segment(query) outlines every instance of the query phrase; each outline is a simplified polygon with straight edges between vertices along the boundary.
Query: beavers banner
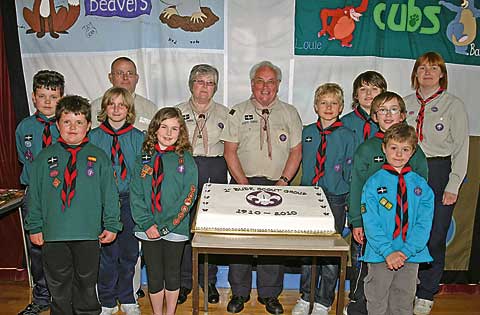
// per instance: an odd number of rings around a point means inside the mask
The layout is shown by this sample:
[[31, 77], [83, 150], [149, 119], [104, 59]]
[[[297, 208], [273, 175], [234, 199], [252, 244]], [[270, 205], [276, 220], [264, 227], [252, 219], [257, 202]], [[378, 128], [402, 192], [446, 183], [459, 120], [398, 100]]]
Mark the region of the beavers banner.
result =
[[468, 0], [452, 0], [442, 1], [420, 0], [393, 0], [389, 1], [367, 0], [303, 0], [296, 1], [295, 14], [295, 37], [294, 50], [296, 55], [368, 56], [414, 59], [426, 51], [438, 51], [448, 63], [480, 65], [480, 41], [477, 37], [478, 30], [477, 19], [480, 15], [480, 1]]

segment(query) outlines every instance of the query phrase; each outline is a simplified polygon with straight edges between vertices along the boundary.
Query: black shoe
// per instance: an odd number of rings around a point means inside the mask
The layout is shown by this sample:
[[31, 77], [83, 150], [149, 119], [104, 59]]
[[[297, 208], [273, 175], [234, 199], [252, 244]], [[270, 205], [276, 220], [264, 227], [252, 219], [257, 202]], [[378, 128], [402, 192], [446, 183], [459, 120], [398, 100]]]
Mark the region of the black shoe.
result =
[[242, 311], [244, 307], [244, 303], [249, 301], [250, 297], [249, 295], [245, 297], [244, 296], [240, 296], [232, 295], [231, 299], [228, 304], [227, 307], [227, 311], [231, 313], [238, 313]]
[[141, 298], [145, 297], [145, 291], [144, 293], [143, 289], [140, 288], [136, 293], [137, 297], [137, 298]]
[[188, 295], [191, 291], [192, 290], [184, 287], [180, 287], [179, 293], [177, 301], [177, 304], [182, 304], [187, 300], [188, 296]]
[[265, 305], [267, 311], [271, 314], [283, 314], [284, 312], [283, 308], [277, 297], [265, 297], [267, 298], [258, 297], [258, 299], [257, 299], [261, 304]]
[[214, 283], [210, 283], [209, 285], [208, 283], [208, 302], [214, 304], [218, 303], [219, 301], [219, 293]]
[[18, 313], [18, 315], [37, 315], [41, 313], [42, 312], [46, 311], [51, 307], [48, 305], [42, 305], [34, 303], [30, 303], [32, 304], [27, 305], [25, 309]]

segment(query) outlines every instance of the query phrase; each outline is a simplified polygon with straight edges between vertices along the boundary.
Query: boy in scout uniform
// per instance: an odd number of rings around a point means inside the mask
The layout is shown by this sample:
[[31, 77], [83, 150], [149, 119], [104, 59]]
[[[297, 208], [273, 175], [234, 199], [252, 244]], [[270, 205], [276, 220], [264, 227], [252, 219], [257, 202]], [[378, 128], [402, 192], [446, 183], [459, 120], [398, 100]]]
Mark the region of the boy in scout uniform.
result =
[[[356, 241], [361, 244], [365, 248], [366, 240], [364, 236], [363, 226], [360, 208], [361, 195], [362, 189], [367, 179], [382, 167], [385, 161], [385, 156], [381, 146], [384, 132], [394, 124], [405, 121], [406, 113], [405, 103], [402, 98], [396, 93], [387, 91], [378, 95], [372, 102], [372, 117], [379, 126], [379, 130], [374, 137], [369, 139], [360, 145], [355, 152], [351, 179], [348, 216], [349, 223], [352, 228], [352, 234]], [[363, 291], [363, 280], [367, 273], [367, 265], [362, 263], [355, 284], [355, 296], [356, 300], [351, 300], [348, 306], [348, 314], [366, 313], [365, 305], [365, 297]], [[413, 170], [421, 176], [427, 178], [428, 174], [426, 158], [420, 147], [417, 147], [409, 163]], [[357, 302], [363, 306], [356, 305]]]
[[[281, 79], [281, 70], [270, 62], [264, 61], [253, 66], [250, 73], [252, 95], [250, 99], [234, 106], [229, 112], [224, 130], [221, 137], [225, 142], [224, 154], [232, 179], [232, 183], [247, 185], [271, 185], [286, 186], [296, 173], [301, 159], [301, 137], [302, 123], [295, 107], [281, 101], [277, 97], [278, 90]], [[259, 256], [257, 266], [257, 277], [258, 301], [266, 306], [268, 313], [279, 314], [283, 313], [283, 308], [278, 299], [283, 287], [283, 266], [278, 264], [273, 258]], [[237, 259], [240, 263], [230, 264], [229, 275], [229, 281], [232, 288], [232, 297], [227, 307], [228, 312], [237, 313], [243, 310], [244, 303], [250, 299], [252, 262], [250, 257], [243, 256]]]
[[[201, 193], [204, 183], [227, 183], [227, 166], [223, 156], [224, 144], [220, 137], [225, 125], [228, 113], [228, 109], [224, 106], [215, 102], [213, 98], [218, 86], [218, 70], [213, 66], [206, 64], [199, 64], [192, 67], [189, 77], [189, 86], [191, 93], [191, 97], [188, 101], [177, 105], [181, 111], [189, 133], [189, 139], [193, 149], [193, 156], [198, 168], [198, 188]], [[181, 277], [181, 285], [178, 300], [178, 304], [184, 303], [192, 288], [192, 255], [191, 244], [187, 241], [182, 258]], [[208, 268], [208, 303], [219, 303], [219, 293], [215, 286], [217, 279], [216, 275], [218, 270], [216, 264], [209, 263]], [[203, 287], [203, 264], [200, 265], [199, 284]], [[190, 216], [191, 222], [195, 218], [196, 202], [192, 208]]]
[[56, 113], [57, 124], [60, 134], [57, 143], [43, 150], [34, 161], [30, 178], [29, 211], [26, 220], [25, 228], [29, 231], [31, 243], [41, 247], [44, 261], [44, 271], [52, 298], [51, 315], [80, 314], [98, 315], [101, 310], [95, 289], [97, 280], [100, 249], [98, 242], [105, 244], [114, 241], [117, 232], [121, 230], [119, 201], [110, 160], [101, 149], [91, 144], [86, 136], [91, 124], [90, 106], [87, 100], [78, 96], [67, 96], [58, 102]]
[[424, 178], [414, 172], [408, 162], [415, 151], [417, 143], [417, 137], [414, 128], [403, 123], [398, 123], [389, 128], [386, 132], [382, 143], [382, 149], [386, 157], [386, 161], [379, 170], [368, 179], [362, 191], [361, 211], [364, 224], [365, 234], [368, 240], [364, 255], [361, 259], [368, 264], [368, 274], [365, 280], [365, 295], [367, 299], [367, 310], [369, 315], [378, 315], [391, 314], [408, 315], [412, 314], [417, 282], [418, 264], [432, 261], [427, 244], [432, 226], [434, 203], [434, 194]]
[[[327, 83], [318, 87], [315, 92], [314, 110], [318, 115], [317, 122], [304, 127], [302, 134], [302, 186], [319, 186], [323, 189], [335, 219], [335, 228], [337, 233], [341, 234], [345, 225], [346, 209], [353, 155], [356, 147], [355, 134], [343, 125], [339, 118], [344, 106], [344, 96], [343, 91], [337, 83]], [[314, 294], [314, 306], [312, 315], [327, 315], [333, 303], [335, 295], [335, 289], [338, 277], [338, 262], [323, 258], [318, 265], [318, 275], [315, 283], [320, 282], [315, 291], [310, 293], [311, 273], [311, 261], [307, 260], [302, 266], [300, 296], [292, 311], [292, 315], [308, 315], [310, 306], [310, 294]]]
[[[33, 162], [42, 149], [48, 147], [56, 142], [59, 135], [57, 127], [55, 123], [55, 110], [58, 102], [63, 95], [64, 91], [64, 76], [56, 71], [42, 70], [35, 74], [33, 78], [33, 87], [32, 100], [36, 110], [34, 114], [22, 120], [19, 124], [16, 130], [16, 144], [19, 161], [23, 164], [22, 172], [20, 178], [21, 184], [26, 186], [26, 193], [22, 207], [22, 214], [25, 219], [28, 212], [26, 201], [28, 197], [29, 176]], [[21, 311], [18, 315], [35, 315], [41, 312], [48, 310], [51, 298], [47, 287], [42, 265], [41, 248], [31, 244], [27, 236], [27, 245], [29, 253], [33, 281], [32, 302]]]

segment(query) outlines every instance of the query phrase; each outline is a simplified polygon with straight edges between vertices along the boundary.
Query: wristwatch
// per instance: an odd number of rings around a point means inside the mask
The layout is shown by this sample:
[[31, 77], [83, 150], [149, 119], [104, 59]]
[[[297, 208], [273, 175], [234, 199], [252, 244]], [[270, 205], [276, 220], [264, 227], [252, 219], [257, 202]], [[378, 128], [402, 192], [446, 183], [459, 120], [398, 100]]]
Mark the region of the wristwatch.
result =
[[288, 184], [289, 183], [289, 179], [286, 177], [282, 175], [279, 179], [283, 181]]

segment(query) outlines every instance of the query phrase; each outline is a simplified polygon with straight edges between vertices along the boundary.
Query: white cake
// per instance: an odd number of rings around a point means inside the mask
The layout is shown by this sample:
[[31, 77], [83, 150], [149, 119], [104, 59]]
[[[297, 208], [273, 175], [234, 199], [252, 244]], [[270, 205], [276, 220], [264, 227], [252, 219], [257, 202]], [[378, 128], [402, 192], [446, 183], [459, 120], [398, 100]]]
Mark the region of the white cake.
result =
[[195, 232], [237, 233], [300, 234], [335, 234], [334, 218], [323, 191], [320, 187], [304, 186], [266, 186], [244, 185], [210, 184], [205, 184], [202, 191], [197, 210], [196, 222], [193, 228]]

